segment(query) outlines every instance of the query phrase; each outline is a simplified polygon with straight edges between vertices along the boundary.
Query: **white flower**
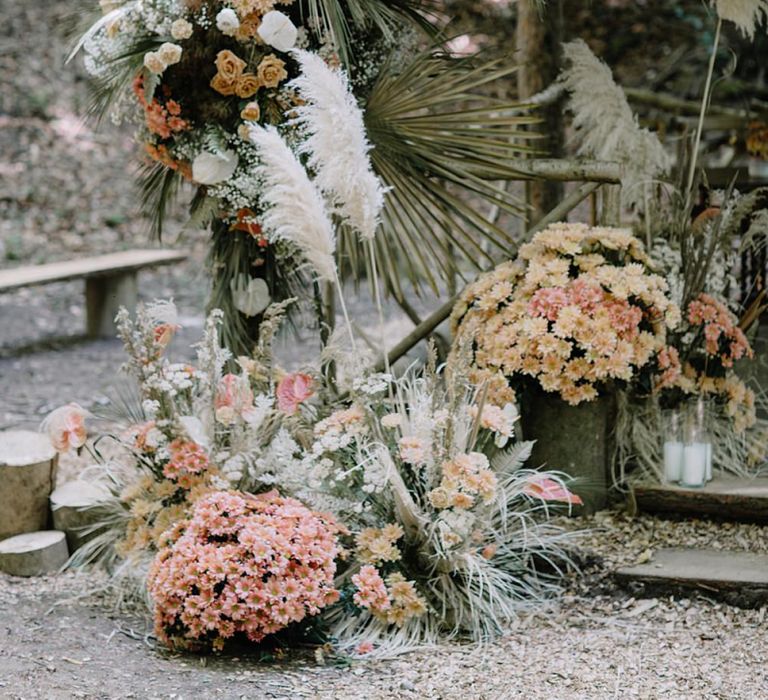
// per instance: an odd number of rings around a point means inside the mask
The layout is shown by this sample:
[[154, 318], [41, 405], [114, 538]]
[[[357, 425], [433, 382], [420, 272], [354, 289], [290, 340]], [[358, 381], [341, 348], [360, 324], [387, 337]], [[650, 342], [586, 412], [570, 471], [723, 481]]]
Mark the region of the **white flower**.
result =
[[187, 435], [190, 439], [204, 448], [208, 448], [210, 443], [210, 442], [202, 422], [195, 416], [183, 416], [178, 419]]
[[401, 414], [397, 413], [393, 413], [382, 416], [381, 421], [381, 425], [386, 428], [394, 428], [399, 426], [403, 423], [403, 418]]
[[150, 400], [148, 399], [143, 401], [142, 406], [143, 410], [145, 414], [148, 418], [154, 418], [157, 414], [160, 408], [160, 403], [155, 400]]
[[263, 41], [277, 50], [282, 52], [286, 52], [295, 46], [298, 33], [297, 29], [286, 15], [278, 11], [273, 10], [265, 14], [257, 31], [258, 34]]
[[233, 36], [240, 25], [239, 20], [235, 11], [229, 8], [223, 8], [216, 16], [216, 25], [219, 30], [226, 35]]
[[219, 153], [213, 153], [205, 151], [196, 156], [192, 164], [192, 170], [193, 180], [200, 184], [207, 185], [213, 185], [225, 181], [232, 177], [238, 165], [238, 158], [236, 153], [232, 151], [227, 150]]
[[167, 65], [158, 52], [151, 51], [145, 54], [143, 62], [145, 67], [151, 72], [158, 75], [163, 73]]
[[182, 18], [179, 18], [172, 23], [171, 28], [171, 36], [176, 40], [182, 40], [190, 38], [193, 33], [193, 25], [188, 21]]
[[157, 53], [166, 65], [167, 66], [174, 65], [180, 61], [182, 53], [182, 48], [177, 44], [165, 42], [159, 48]]
[[252, 317], [257, 315], [267, 308], [270, 302], [270, 296], [267, 284], [262, 278], [249, 278], [245, 275], [238, 275], [232, 279], [230, 285], [234, 304], [236, 309], [248, 317]]

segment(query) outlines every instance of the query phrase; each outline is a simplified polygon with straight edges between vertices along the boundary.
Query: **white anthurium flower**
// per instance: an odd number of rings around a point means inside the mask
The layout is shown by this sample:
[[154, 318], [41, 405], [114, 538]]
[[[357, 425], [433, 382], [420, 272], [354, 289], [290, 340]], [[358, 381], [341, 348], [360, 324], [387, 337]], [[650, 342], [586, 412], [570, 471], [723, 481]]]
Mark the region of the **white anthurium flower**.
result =
[[235, 34], [236, 30], [241, 26], [237, 14], [230, 8], [223, 8], [216, 16], [216, 25], [219, 30], [226, 35], [231, 36]]
[[293, 48], [296, 44], [298, 33], [297, 28], [286, 15], [281, 12], [273, 10], [265, 14], [259, 27], [257, 32], [261, 39], [270, 46], [281, 52], [286, 52]]
[[190, 439], [199, 445], [204, 448], [208, 448], [210, 444], [210, 440], [200, 419], [194, 416], [181, 416], [179, 421]]
[[266, 309], [270, 302], [270, 296], [268, 287], [265, 281], [259, 278], [253, 279], [247, 279], [245, 275], [239, 275], [231, 281], [231, 288], [234, 304], [236, 309], [248, 317], [252, 317], [257, 315]]
[[204, 151], [197, 155], [192, 164], [192, 172], [193, 180], [200, 184], [207, 185], [213, 185], [224, 181], [232, 177], [238, 165], [238, 159], [237, 155], [234, 151], [226, 150], [218, 153]]

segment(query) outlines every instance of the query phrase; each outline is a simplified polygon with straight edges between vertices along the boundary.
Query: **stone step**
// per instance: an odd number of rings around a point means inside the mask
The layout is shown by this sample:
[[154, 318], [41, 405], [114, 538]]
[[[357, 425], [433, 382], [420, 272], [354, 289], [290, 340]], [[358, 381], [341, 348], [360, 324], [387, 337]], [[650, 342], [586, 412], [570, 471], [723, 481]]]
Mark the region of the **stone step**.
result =
[[669, 593], [690, 594], [691, 590], [722, 599], [734, 604], [752, 607], [764, 604], [768, 599], [768, 555], [709, 549], [677, 548], [658, 549], [647, 563], [619, 568], [615, 573], [616, 580], [638, 592], [644, 591], [652, 594]]
[[637, 483], [632, 488], [632, 495], [637, 510], [644, 512], [672, 514], [690, 516], [715, 516], [747, 522], [768, 522], [768, 477], [758, 477], [749, 479], [717, 474], [714, 479], [702, 488], [691, 488], [670, 484]]

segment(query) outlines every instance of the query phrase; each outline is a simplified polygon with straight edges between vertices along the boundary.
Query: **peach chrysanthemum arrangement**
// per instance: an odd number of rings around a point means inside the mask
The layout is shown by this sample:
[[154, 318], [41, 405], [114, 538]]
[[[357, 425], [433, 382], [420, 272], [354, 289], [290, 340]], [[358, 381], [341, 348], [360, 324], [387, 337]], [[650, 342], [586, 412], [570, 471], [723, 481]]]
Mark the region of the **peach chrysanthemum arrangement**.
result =
[[148, 586], [154, 605], [155, 630], [159, 639], [173, 648], [223, 648], [226, 641], [240, 635], [253, 642], [261, 642], [265, 637], [318, 614], [328, 605], [336, 601], [339, 595], [334, 587], [335, 561], [341, 550], [337, 539], [338, 527], [330, 517], [313, 512], [295, 499], [280, 497], [275, 491], [255, 496], [234, 491], [214, 492], [196, 502], [189, 522], [180, 522], [167, 536], [168, 542], [158, 553], [149, 574]]
[[501, 404], [516, 400], [516, 390], [533, 381], [544, 391], [555, 393], [572, 406], [595, 399], [603, 387], [613, 382], [629, 383], [665, 344], [667, 330], [675, 327], [680, 317], [679, 309], [669, 300], [666, 280], [650, 271], [648, 259], [639, 240], [627, 230], [562, 223], [550, 225], [520, 249], [518, 260], [503, 264], [468, 288], [453, 313], [453, 325], [458, 336], [473, 344], [473, 379], [477, 384], [488, 383], [489, 399]]

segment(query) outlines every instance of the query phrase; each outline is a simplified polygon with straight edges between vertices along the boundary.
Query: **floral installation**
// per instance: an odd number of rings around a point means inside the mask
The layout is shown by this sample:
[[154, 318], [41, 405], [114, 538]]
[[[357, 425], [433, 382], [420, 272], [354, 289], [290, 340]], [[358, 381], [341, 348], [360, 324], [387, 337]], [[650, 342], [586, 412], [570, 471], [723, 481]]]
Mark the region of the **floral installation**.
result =
[[[302, 409], [314, 413], [307, 403], [312, 396], [313, 379], [308, 373], [284, 374], [278, 385], [278, 368], [272, 367], [270, 344], [285, 311], [285, 304], [273, 306], [265, 315], [262, 338], [254, 356], [234, 358], [220, 344], [218, 333], [222, 314], [214, 311], [207, 321], [195, 365], [170, 361], [167, 348], [179, 326], [176, 311], [171, 302], [157, 302], [138, 308], [134, 319], [122, 308], [117, 317], [118, 330], [129, 358], [124, 368], [136, 382], [139, 396], [127, 403], [122, 428], [112, 432], [114, 447], [104, 459], [93, 449], [95, 459], [102, 464], [101, 477], [111, 489], [113, 498], [97, 507], [108, 512], [109, 527], [76, 553], [76, 563], [97, 559], [124, 562], [116, 566], [143, 589], [142, 579], [167, 530], [189, 517], [196, 502], [216, 491], [252, 487], [257, 462], [284, 421], [297, 420]], [[76, 447], [86, 436], [78, 431], [78, 440], [72, 443], [70, 423], [80, 430], [82, 410], [69, 406], [54, 411], [44, 424], [53, 436], [67, 435], [68, 445]], [[292, 392], [289, 404], [277, 397], [277, 386], [300, 386]]]
[[[338, 367], [357, 366], [358, 374], [347, 377], [348, 398], [340, 402], [326, 385], [323, 372], [284, 373], [271, 362], [269, 334], [263, 334], [254, 357], [236, 359], [237, 372], [228, 372], [230, 356], [217, 339], [219, 313], [210, 315], [194, 366], [170, 361], [170, 339], [179, 326], [173, 304], [157, 302], [140, 308], [133, 320], [122, 310], [117, 321], [140, 392], [130, 425], [116, 436], [119, 452], [104, 462], [102, 476], [112, 484], [113, 497], [100, 504], [99, 535], [76, 552], [73, 564], [100, 560], [112, 568], [115, 584], [125, 596], [148, 592], [154, 611], [158, 638], [173, 647], [220, 649], [229, 639], [242, 636], [257, 642], [307, 618], [326, 629], [343, 652], [389, 655], [455, 635], [487, 640], [531, 601], [558, 591], [560, 577], [572, 566], [563, 544], [568, 536], [548, 520], [553, 505], [568, 509], [582, 503], [558, 474], [524, 469], [532, 444], [515, 441], [516, 409], [512, 404], [498, 405], [470, 386], [468, 360], [458, 353], [447, 368], [438, 371], [433, 355], [424, 373], [414, 368], [399, 378], [366, 370], [349, 344], [337, 356]], [[273, 334], [285, 309], [281, 306], [267, 313], [266, 328]], [[546, 573], [534, 567], [542, 557], [553, 565]]]
[[[284, 138], [312, 176], [311, 188], [303, 182], [304, 201], [316, 205], [302, 211], [302, 224], [324, 230], [324, 253], [336, 254], [325, 221], [330, 219], [342, 247], [373, 266], [376, 250], [371, 241], [379, 224], [385, 233], [379, 244], [390, 260], [402, 260], [434, 282], [432, 269], [455, 268], [457, 255], [477, 264], [466, 245], [466, 227], [485, 233], [486, 221], [481, 215], [465, 216], [465, 205], [449, 192], [452, 184], [494, 203], [499, 190], [484, 179], [519, 179], [519, 172], [502, 158], [490, 168], [485, 157], [490, 144], [512, 158], [530, 150], [517, 123], [530, 123], [529, 106], [500, 104], [477, 88], [514, 72], [514, 66], [485, 65], [488, 78], [479, 81], [477, 60], [454, 56], [442, 46], [441, 21], [427, 0], [404, 3], [364, 0], [359, 7], [327, 0], [102, 0], [101, 13], [77, 43], [72, 56], [81, 52], [95, 88], [94, 111], [137, 124], [137, 139], [145, 160], [140, 183], [145, 207], [160, 233], [169, 203], [183, 184], [193, 187], [189, 224], [212, 229], [209, 263], [215, 277], [209, 307], [224, 310], [222, 337], [235, 355], [251, 352], [266, 304], [251, 303], [259, 279], [259, 297], [278, 301], [304, 292], [308, 285], [302, 262], [310, 248], [295, 249], [296, 242], [274, 216], [274, 189], [286, 162], [269, 162], [253, 135], [263, 129]], [[412, 122], [427, 111], [443, 115], [445, 146], [462, 154], [451, 169], [430, 151], [434, 134]], [[442, 261], [437, 267], [427, 259], [414, 261], [410, 248], [414, 236], [426, 242]], [[411, 212], [410, 200], [415, 190], [440, 224]], [[468, 136], [459, 117], [486, 127]], [[383, 276], [390, 289], [400, 286], [388, 265]], [[386, 189], [398, 212], [383, 215]], [[519, 203], [511, 200], [504, 205], [511, 214], [522, 210]], [[345, 265], [346, 274], [358, 275], [363, 266]], [[446, 224], [458, 244], [444, 242]], [[391, 99], [391, 94], [412, 94], [412, 100]], [[403, 211], [412, 220], [403, 234]], [[502, 238], [512, 239], [488, 221]], [[467, 187], [468, 177], [481, 179]]]
[[154, 604], [155, 632], [159, 639], [172, 648], [222, 649], [228, 639], [241, 635], [253, 642], [261, 642], [265, 637], [319, 613], [340, 596], [334, 587], [337, 557], [342, 553], [337, 539], [338, 527], [330, 517], [312, 512], [297, 500], [280, 497], [275, 491], [254, 495], [233, 491], [217, 491], [195, 501], [190, 519], [177, 522], [166, 534], [148, 575], [148, 589]]
[[288, 433], [273, 442], [260, 479], [277, 486], [317, 509], [331, 510], [350, 531], [349, 556], [339, 569], [340, 603], [327, 611], [330, 630], [344, 650], [387, 655], [452, 636], [467, 635], [479, 641], [497, 633], [525, 602], [556, 590], [558, 577], [534, 573], [530, 566], [537, 553], [551, 559], [560, 574], [570, 566], [562, 547], [563, 533], [546, 521], [547, 509], [558, 503], [568, 507], [581, 504], [581, 499], [567, 488], [560, 475], [523, 469], [533, 444], [513, 442], [518, 415], [513, 405], [498, 406], [483, 398], [469, 384], [467, 363], [457, 359], [450, 368], [438, 372], [432, 362], [423, 374], [413, 369], [397, 380], [388, 375], [370, 375], [352, 389], [349, 403], [314, 424], [312, 443], [304, 447]]
[[470, 338], [474, 349], [472, 379], [479, 385], [487, 382], [489, 398], [498, 403], [512, 402], [526, 381], [534, 380], [544, 391], [556, 393], [572, 406], [595, 399], [603, 387], [612, 382], [630, 383], [665, 345], [667, 332], [678, 324], [681, 312], [669, 299], [666, 280], [650, 271], [650, 262], [640, 241], [627, 230], [561, 223], [550, 226], [521, 247], [517, 260], [500, 266], [465, 290], [452, 315], [456, 336]]

